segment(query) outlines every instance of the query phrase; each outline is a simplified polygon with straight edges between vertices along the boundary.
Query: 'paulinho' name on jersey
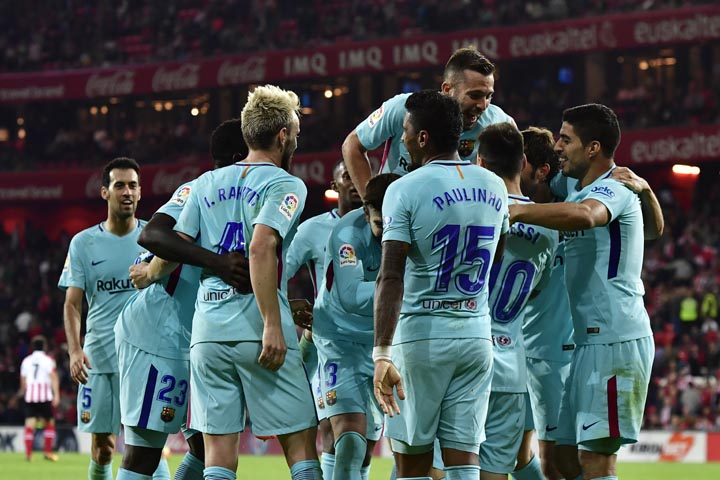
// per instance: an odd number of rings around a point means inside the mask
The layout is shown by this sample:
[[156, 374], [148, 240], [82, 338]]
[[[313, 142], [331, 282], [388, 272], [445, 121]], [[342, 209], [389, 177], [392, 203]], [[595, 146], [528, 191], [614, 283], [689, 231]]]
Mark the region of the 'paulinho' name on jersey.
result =
[[77, 287], [83, 290], [88, 304], [88, 312], [86, 320], [86, 333], [83, 350], [88, 357], [92, 368], [91, 373], [108, 373], [119, 372], [115, 348], [114, 327], [120, 312], [126, 301], [135, 291], [129, 276], [129, 267], [144, 249], [137, 244], [137, 238], [147, 222], [137, 219], [135, 228], [127, 234], [120, 237], [106, 230], [101, 223], [80, 232], [72, 238], [67, 259], [58, 283], [59, 288]]
[[439, 338], [484, 338], [490, 340], [490, 319], [488, 309], [488, 277], [500, 236], [508, 231], [508, 200], [506, 188], [502, 180], [490, 171], [466, 161], [433, 161], [392, 183], [387, 190], [383, 207], [383, 241], [400, 241], [410, 244], [404, 281], [405, 287], [401, 312], [393, 343]]
[[326, 250], [326, 270], [313, 311], [313, 333], [325, 339], [334, 340], [341, 340], [372, 345], [374, 332], [373, 313], [375, 282], [379, 270], [381, 258], [381, 249], [380, 242], [372, 236], [371, 229], [365, 218], [363, 209], [359, 208], [348, 213], [338, 221], [329, 238]]
[[[558, 232], [539, 226], [517, 222], [512, 225], [506, 243], [502, 261], [492, 267], [490, 277], [490, 293], [489, 302], [494, 349], [492, 391], [510, 393], [522, 393], [526, 391], [527, 371], [522, 329], [525, 306], [531, 294], [536, 288], [542, 290], [547, 284], [550, 276], [554, 254], [558, 244]], [[508, 201], [520, 204], [532, 202], [526, 197], [510, 195]]]
[[[190, 265], [181, 264], [168, 276], [133, 294], [122, 309], [115, 327], [116, 341], [125, 341], [144, 351], [163, 357], [177, 359], [189, 359], [189, 350], [195, 301], [198, 289], [201, 268]], [[194, 181], [181, 185], [167, 203], [156, 212], [168, 215], [177, 221], [192, 190]]]
[[646, 337], [652, 335], [649, 319], [643, 303], [644, 288], [640, 277], [644, 252], [644, 237], [642, 213], [638, 196], [620, 183], [610, 178], [612, 169], [584, 188], [580, 189], [578, 180], [557, 175], [550, 184], [555, 196], [567, 195], [566, 202], [581, 202], [587, 199], [593, 199], [605, 205], [610, 214], [610, 221], [607, 225], [586, 230], [560, 233], [565, 237], [565, 277], [574, 329], [575, 343], [579, 345], [616, 343]]
[[[305, 203], [307, 192], [304, 182], [271, 163], [241, 163], [205, 173], [196, 180], [175, 229], [195, 239], [202, 247], [221, 254], [233, 251], [247, 253], [256, 223], [275, 229], [282, 239], [282, 246], [278, 252], [278, 293], [283, 331], [288, 348], [299, 348], [286, 294], [287, 273], [284, 267], [287, 249], [297, 228], [298, 220]], [[241, 295], [215, 275], [203, 274], [198, 291], [191, 343], [230, 341], [262, 341], [263, 321], [253, 294]]]
[[[395, 173], [401, 175], [407, 174], [410, 163], [410, 156], [401, 139], [403, 133], [402, 124], [406, 113], [405, 102], [412, 93], [403, 93], [386, 100], [381, 106], [356, 127], [356, 132], [361, 143], [367, 150], [373, 150], [387, 141], [391, 142], [381, 165], [380, 173]], [[513, 119], [498, 106], [491, 104], [479, 117], [474, 126], [462, 133], [458, 150], [462, 159], [475, 164], [478, 147], [477, 139], [484, 128], [490, 125], [505, 122], [513, 122]]]

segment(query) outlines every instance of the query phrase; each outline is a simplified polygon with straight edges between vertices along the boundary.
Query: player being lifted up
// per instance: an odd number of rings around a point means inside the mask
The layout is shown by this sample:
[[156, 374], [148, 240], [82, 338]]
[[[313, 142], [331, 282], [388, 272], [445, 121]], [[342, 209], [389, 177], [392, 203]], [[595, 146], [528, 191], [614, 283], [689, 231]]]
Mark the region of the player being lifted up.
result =
[[375, 345], [373, 356], [375, 363], [374, 390], [381, 407], [389, 416], [386, 420], [386, 435], [391, 439], [400, 478], [426, 478], [433, 459], [433, 441], [439, 437], [448, 480], [479, 478], [478, 453], [483, 434], [492, 370], [492, 350], [487, 283], [492, 260], [501, 258], [505, 236], [508, 230], [506, 187], [496, 175], [460, 158], [456, 149], [463, 129], [463, 118], [458, 103], [440, 92], [424, 91], [409, 96], [405, 105], [407, 113], [403, 122], [403, 141], [410, 154], [412, 172], [389, 186], [383, 208], [384, 224], [381, 265], [374, 304], [375, 326]]
[[330, 421], [336, 439], [334, 476], [328, 479], [359, 480], [368, 478], [372, 451], [382, 431], [382, 414], [374, 397], [372, 385], [373, 369], [372, 354], [373, 336], [373, 300], [376, 276], [380, 266], [381, 254], [380, 240], [382, 235], [382, 204], [385, 191], [390, 183], [400, 177], [394, 174], [382, 174], [372, 178], [368, 183], [363, 208], [350, 212], [337, 222], [327, 243], [325, 278], [320, 288], [314, 310], [313, 335], [318, 352], [320, 396], [317, 401], [319, 409]]

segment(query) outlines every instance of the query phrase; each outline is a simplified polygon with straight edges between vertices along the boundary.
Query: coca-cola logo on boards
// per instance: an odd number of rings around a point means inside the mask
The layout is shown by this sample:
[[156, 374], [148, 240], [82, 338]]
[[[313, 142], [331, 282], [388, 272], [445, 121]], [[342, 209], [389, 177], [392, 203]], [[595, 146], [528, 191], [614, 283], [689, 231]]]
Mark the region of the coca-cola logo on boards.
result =
[[219, 86], [232, 85], [255, 82], [264, 82], [266, 74], [266, 57], [250, 57], [244, 61], [236, 63], [230, 60], [224, 60], [218, 71], [217, 80]]
[[203, 171], [201, 167], [188, 165], [174, 172], [163, 169], [158, 170], [153, 179], [151, 190], [152, 195], [164, 196], [173, 193], [177, 187], [184, 183], [197, 178]]
[[135, 72], [128, 70], [119, 70], [111, 74], [105, 75], [96, 72], [90, 76], [87, 81], [85, 90], [87, 97], [105, 96], [128, 95], [132, 94], [134, 89], [134, 78]]
[[186, 63], [174, 69], [167, 69], [161, 66], [155, 73], [152, 80], [152, 90], [155, 92], [179, 90], [185, 90], [197, 88], [199, 81], [199, 77], [200, 65], [192, 63]]

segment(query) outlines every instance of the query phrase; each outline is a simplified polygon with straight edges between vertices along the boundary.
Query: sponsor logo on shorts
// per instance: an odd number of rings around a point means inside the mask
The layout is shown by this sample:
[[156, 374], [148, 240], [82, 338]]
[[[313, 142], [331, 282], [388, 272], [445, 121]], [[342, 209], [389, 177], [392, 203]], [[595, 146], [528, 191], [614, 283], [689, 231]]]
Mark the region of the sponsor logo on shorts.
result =
[[546, 426], [546, 432], [551, 432], [555, 430], [557, 430], [558, 427], [556, 426], [554, 427]]
[[184, 206], [191, 191], [190, 186], [183, 186], [170, 201], [174, 203], [179, 206]]
[[458, 152], [461, 157], [466, 157], [472, 154], [475, 144], [475, 140], [469, 139], [471, 140], [461, 140], [459, 145]]
[[323, 398], [322, 395], [317, 397], [317, 405], [319, 409], [324, 409], [325, 407], [325, 403]]
[[292, 219], [296, 211], [299, 204], [299, 200], [297, 195], [293, 193], [288, 193], [285, 197], [281, 203], [279, 210], [284, 217], [288, 220]]
[[335, 404], [337, 400], [337, 395], [335, 390], [332, 390], [327, 392], [325, 396], [326, 402], [328, 406], [331, 406]]
[[563, 351], [571, 351], [575, 349], [575, 345], [573, 344], [566, 344], [568, 345], [563, 345], [562, 348]]
[[584, 431], [587, 430], [595, 425], [601, 421], [596, 421], [592, 423], [587, 425], [583, 423], [582, 428]]
[[163, 406], [160, 416], [161, 420], [166, 423], [173, 421], [173, 420], [175, 416], [175, 409], [170, 407], [165, 406], [164, 408]]
[[81, 422], [86, 424], [90, 422], [91, 418], [91, 415], [89, 411], [82, 411], [80, 417]]
[[349, 244], [343, 244], [339, 249], [338, 253], [339, 257], [339, 261], [340, 267], [353, 266], [357, 266], [357, 259], [355, 251], [353, 246]]
[[381, 106], [371, 114], [368, 120], [368, 124], [370, 128], [374, 127], [377, 122], [382, 118], [383, 114], [383, 106]]
[[508, 346], [512, 344], [512, 340], [510, 337], [502, 335], [498, 335], [498, 336], [493, 335], [492, 338], [493, 338], [493, 342], [495, 345], [502, 346]]
[[605, 196], [609, 198], [614, 198], [615, 194], [612, 189], [606, 186], [596, 186], [591, 189], [591, 193], [597, 193]]
[[430, 310], [457, 310], [476, 311], [478, 307], [477, 301], [473, 299], [467, 300], [423, 300], [421, 305], [423, 309]]
[[586, 331], [587, 334], [599, 334], [600, 332], [600, 328], [598, 327], [590, 327], [592, 328], [587, 328]]

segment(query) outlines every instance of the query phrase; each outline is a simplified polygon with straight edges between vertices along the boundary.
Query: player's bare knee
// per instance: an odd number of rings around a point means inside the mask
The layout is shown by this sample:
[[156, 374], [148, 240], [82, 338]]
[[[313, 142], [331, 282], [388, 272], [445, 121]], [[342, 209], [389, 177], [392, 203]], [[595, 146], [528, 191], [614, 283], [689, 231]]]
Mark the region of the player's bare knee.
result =
[[288, 466], [292, 467], [296, 462], [307, 460], [315, 460], [318, 458], [315, 440], [317, 436], [317, 427], [311, 427], [311, 428], [285, 435], [278, 436], [278, 439], [283, 449]]
[[204, 462], [205, 458], [205, 447], [202, 434], [198, 433], [187, 439], [189, 451], [193, 456], [199, 460]]

